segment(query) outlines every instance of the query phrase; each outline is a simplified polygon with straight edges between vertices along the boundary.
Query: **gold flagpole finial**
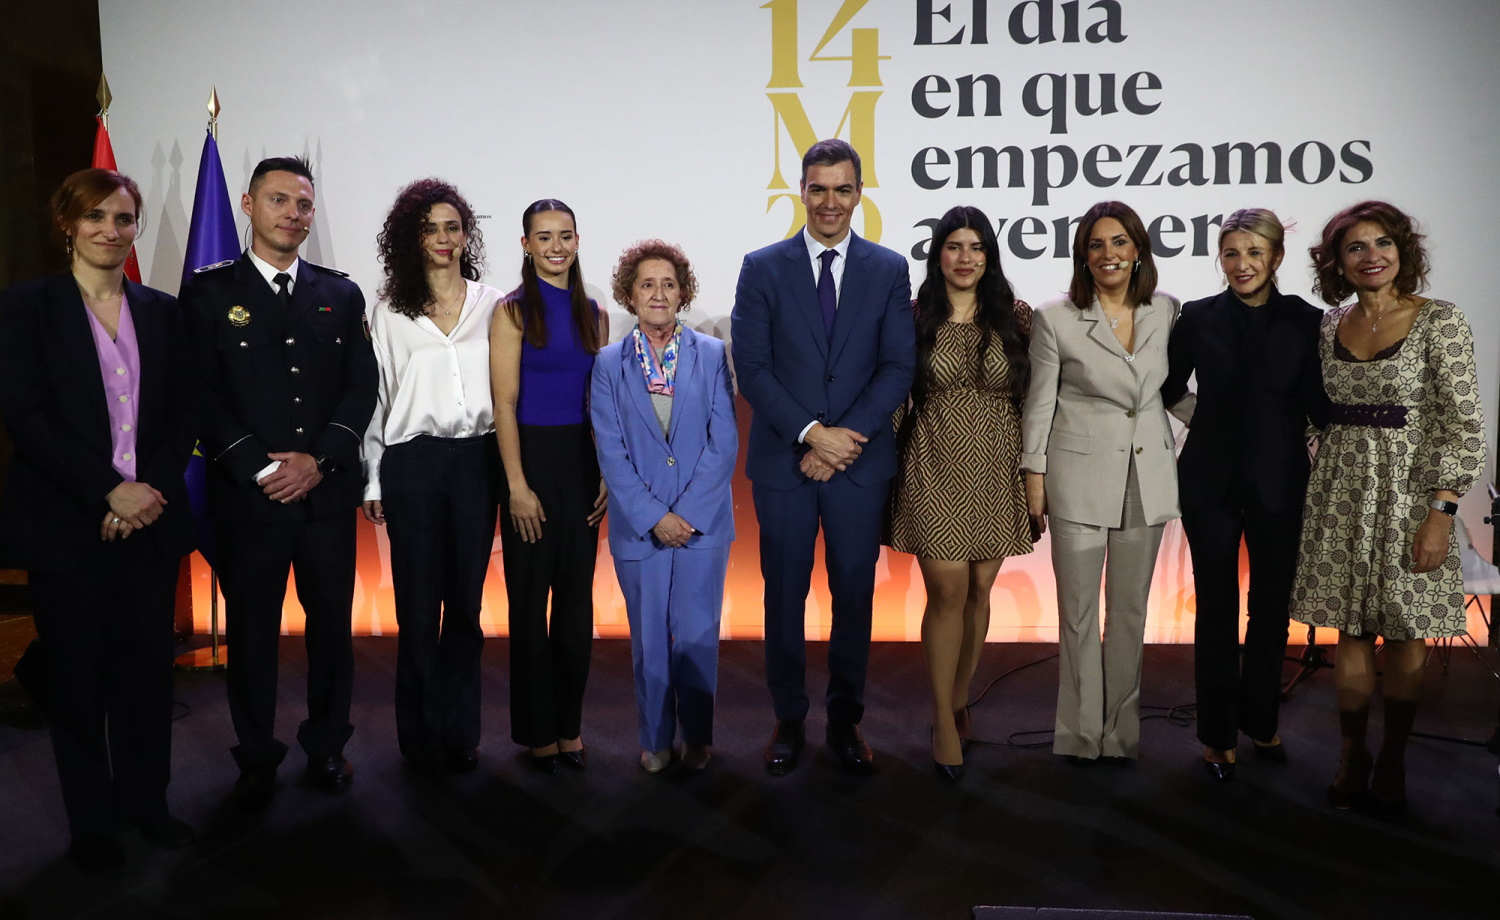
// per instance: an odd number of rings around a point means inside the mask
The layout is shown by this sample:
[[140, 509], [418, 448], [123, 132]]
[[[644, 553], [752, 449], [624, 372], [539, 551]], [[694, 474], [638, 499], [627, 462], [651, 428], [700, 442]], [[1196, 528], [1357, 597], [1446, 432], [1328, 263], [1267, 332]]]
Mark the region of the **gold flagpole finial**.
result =
[[101, 72], [96, 98], [100, 106], [99, 116], [103, 121], [107, 131], [108, 112], [112, 98], [108, 83], [105, 74]]
[[207, 108], [209, 115], [208, 129], [216, 143], [218, 139], [217, 126], [217, 118], [221, 109], [216, 90], [216, 86], [211, 88], [211, 92], [207, 102]]

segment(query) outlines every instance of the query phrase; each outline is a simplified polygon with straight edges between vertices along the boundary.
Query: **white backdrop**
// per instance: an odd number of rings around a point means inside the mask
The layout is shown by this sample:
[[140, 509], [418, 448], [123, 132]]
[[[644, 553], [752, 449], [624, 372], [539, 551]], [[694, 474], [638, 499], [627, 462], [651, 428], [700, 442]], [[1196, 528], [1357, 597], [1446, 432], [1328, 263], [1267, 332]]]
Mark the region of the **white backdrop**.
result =
[[[148, 284], [176, 291], [210, 87], [221, 98], [220, 139], [228, 184], [237, 195], [262, 155], [307, 154], [314, 160], [319, 208], [306, 256], [349, 272], [371, 297], [380, 279], [373, 238], [398, 187], [430, 174], [455, 182], [482, 215], [491, 261], [487, 281], [506, 289], [516, 282], [520, 210], [536, 197], [561, 197], [578, 211], [585, 279], [602, 295], [616, 254], [634, 239], [656, 235], [685, 245], [703, 285], [693, 324], [725, 335], [741, 254], [784, 236], [800, 222], [795, 196], [800, 150], [814, 136], [850, 137], [865, 155], [867, 209], [855, 227], [908, 255], [926, 238], [919, 222], [965, 202], [1003, 220], [1004, 267], [1020, 296], [1039, 304], [1065, 288], [1069, 267], [1053, 227], [1102, 198], [1122, 198], [1164, 230], [1161, 287], [1188, 300], [1220, 289], [1209, 220], [1239, 207], [1268, 206], [1297, 224], [1281, 274], [1283, 289], [1310, 296], [1306, 249], [1331, 212], [1366, 197], [1386, 198], [1418, 217], [1429, 234], [1433, 292], [1465, 309], [1476, 334], [1487, 421], [1494, 432], [1500, 323], [1483, 283], [1496, 207], [1500, 6], [1492, 0], [1264, 0], [1251, 4], [1209, 0], [713, 0], [575, 0], [569, 4], [371, 0], [359, 2], [100, 0], [104, 66], [115, 94], [110, 127], [119, 163], [146, 191], [148, 225], [139, 255]], [[1045, 551], [1007, 568], [997, 589], [1040, 604], [1023, 636], [1046, 636], [1053, 601]], [[960, 187], [967, 150], [1015, 146], [1019, 173], [999, 154], [994, 187], [985, 187], [983, 154], [973, 163], [971, 188]], [[1264, 152], [1245, 177], [1237, 154], [1218, 164], [1214, 146], [1279, 144], [1274, 184]], [[1152, 638], [1171, 641], [1191, 622], [1155, 607]], [[1184, 582], [1180, 533], [1164, 547], [1161, 578]], [[1464, 501], [1464, 513], [1486, 547], [1481, 488]], [[919, 578], [908, 603], [920, 612]], [[963, 86], [975, 88], [965, 115]]]

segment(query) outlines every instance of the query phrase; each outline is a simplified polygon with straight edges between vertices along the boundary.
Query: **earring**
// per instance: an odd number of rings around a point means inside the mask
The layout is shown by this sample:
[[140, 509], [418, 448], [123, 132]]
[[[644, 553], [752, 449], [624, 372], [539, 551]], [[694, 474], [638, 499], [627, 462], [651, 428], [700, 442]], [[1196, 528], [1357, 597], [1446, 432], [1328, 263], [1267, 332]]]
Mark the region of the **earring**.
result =
[[71, 258], [73, 254], [74, 250], [73, 240], [71, 236], [65, 238], [65, 250], [68, 257]]
[[532, 256], [529, 250], [523, 250], [523, 260], [528, 262], [532, 260]]
[[1139, 269], [1141, 264], [1140, 259], [1136, 259], [1133, 264], [1132, 271], [1133, 272]]

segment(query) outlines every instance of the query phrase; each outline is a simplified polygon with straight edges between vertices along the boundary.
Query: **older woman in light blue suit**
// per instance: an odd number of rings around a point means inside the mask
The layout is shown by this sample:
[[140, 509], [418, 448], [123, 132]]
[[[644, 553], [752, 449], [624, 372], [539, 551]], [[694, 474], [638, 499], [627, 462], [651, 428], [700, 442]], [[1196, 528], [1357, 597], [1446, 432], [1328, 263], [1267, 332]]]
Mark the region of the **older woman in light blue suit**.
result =
[[610, 546], [630, 625], [643, 769], [654, 774], [669, 765], [678, 723], [682, 730], [684, 767], [701, 771], [710, 759], [720, 617], [729, 549], [734, 537], [731, 480], [738, 449], [733, 389], [722, 341], [695, 333], [678, 320], [678, 311], [687, 309], [698, 287], [687, 259], [679, 247], [650, 239], [625, 250], [612, 278], [614, 298], [639, 320], [623, 340], [601, 349], [592, 370], [591, 413], [600, 467], [608, 488]]

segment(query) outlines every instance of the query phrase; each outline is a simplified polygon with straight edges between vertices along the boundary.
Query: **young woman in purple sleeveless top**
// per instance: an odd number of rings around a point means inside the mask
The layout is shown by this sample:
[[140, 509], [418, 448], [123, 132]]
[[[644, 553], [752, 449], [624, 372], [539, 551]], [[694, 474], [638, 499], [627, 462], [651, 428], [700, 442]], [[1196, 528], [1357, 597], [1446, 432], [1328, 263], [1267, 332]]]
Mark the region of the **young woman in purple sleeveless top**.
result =
[[[523, 211], [522, 284], [502, 301], [491, 325], [491, 372], [497, 437], [504, 469], [501, 534], [509, 613], [512, 738], [530, 750], [534, 767], [553, 774], [560, 760], [579, 770], [586, 764], [581, 727], [582, 699], [589, 669], [593, 623], [592, 590], [599, 524], [605, 513], [606, 495], [595, 454], [585, 397], [595, 356], [607, 338], [607, 316], [585, 295], [577, 259], [578, 237], [573, 211], [560, 201], [543, 198]], [[546, 616], [550, 594], [552, 617]]]

